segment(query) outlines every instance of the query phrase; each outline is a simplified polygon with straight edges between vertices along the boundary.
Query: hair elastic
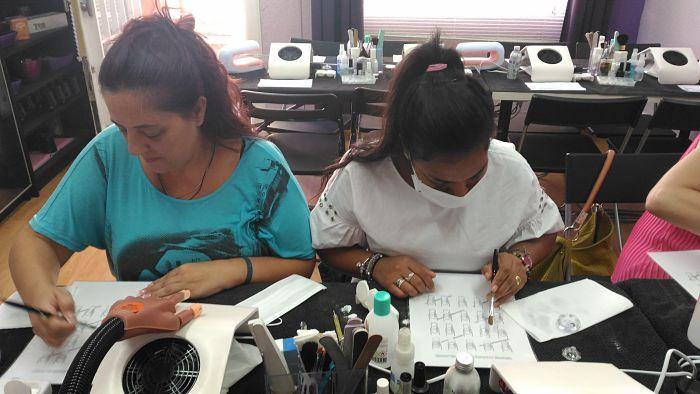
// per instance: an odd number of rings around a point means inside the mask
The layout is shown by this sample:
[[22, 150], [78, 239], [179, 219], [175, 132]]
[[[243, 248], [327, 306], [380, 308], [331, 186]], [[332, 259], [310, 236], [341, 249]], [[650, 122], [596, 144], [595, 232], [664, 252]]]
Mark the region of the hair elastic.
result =
[[443, 70], [447, 68], [447, 64], [443, 63], [435, 63], [437, 64], [432, 64], [427, 67], [426, 72], [434, 72]]

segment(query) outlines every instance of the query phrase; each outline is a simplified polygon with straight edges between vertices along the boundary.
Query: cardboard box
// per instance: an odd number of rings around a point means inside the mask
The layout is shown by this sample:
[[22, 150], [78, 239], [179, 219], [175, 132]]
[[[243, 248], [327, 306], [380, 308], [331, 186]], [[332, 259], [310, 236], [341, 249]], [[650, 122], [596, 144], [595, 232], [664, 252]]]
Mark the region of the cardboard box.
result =
[[29, 30], [31, 34], [37, 33], [49, 30], [66, 26], [68, 25], [66, 14], [59, 12], [53, 12], [49, 13], [34, 15], [28, 17], [28, 24]]

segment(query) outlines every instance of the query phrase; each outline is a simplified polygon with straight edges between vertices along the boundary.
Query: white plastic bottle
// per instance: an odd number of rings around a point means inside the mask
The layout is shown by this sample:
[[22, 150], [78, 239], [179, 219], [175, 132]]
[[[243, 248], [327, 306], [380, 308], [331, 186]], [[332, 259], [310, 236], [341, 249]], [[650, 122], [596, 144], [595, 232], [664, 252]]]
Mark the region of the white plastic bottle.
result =
[[474, 361], [472, 355], [465, 352], [457, 353], [455, 364], [449, 368], [444, 379], [443, 394], [478, 394], [480, 391], [480, 379], [478, 374], [474, 367]]
[[411, 333], [409, 327], [404, 327], [399, 330], [397, 344], [390, 360], [391, 365], [390, 384], [391, 391], [394, 393], [399, 393], [400, 377], [402, 373], [406, 372], [413, 376], [414, 374], [414, 361], [415, 349], [413, 344], [411, 341]]
[[376, 385], [377, 389], [376, 394], [389, 394], [389, 384], [388, 380], [384, 378], [380, 378], [379, 380], [378, 378]]
[[348, 57], [342, 43], [339, 46], [339, 52], [337, 56], [337, 66], [336, 64], [337, 75], [340, 77], [347, 74], [348, 66]]
[[374, 297], [374, 306], [365, 319], [365, 323], [369, 336], [377, 334], [382, 336], [382, 340], [380, 344], [372, 358], [372, 362], [381, 367], [385, 368], [389, 367], [391, 354], [396, 345], [399, 328], [398, 321], [398, 316], [391, 312], [391, 298], [388, 292], [384, 291], [378, 291]]
[[520, 50], [520, 46], [515, 46], [509, 57], [508, 63], [507, 74], [507, 79], [513, 80], [517, 79], [517, 75], [519, 70], [522, 57]]

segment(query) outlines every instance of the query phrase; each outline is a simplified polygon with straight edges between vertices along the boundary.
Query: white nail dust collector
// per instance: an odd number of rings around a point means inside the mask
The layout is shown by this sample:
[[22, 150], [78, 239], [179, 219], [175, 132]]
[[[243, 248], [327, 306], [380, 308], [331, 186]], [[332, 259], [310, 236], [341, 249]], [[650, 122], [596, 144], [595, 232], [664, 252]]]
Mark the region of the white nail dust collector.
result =
[[[201, 316], [193, 320], [176, 332], [140, 335], [115, 343], [101, 362], [93, 380], [91, 393], [112, 394], [137, 393], [218, 393], [221, 389], [234, 332], [239, 329], [248, 331], [246, 321], [257, 317], [257, 309], [248, 307], [202, 304], [203, 308]], [[184, 307], [190, 304], [181, 303], [178, 308]]]
[[574, 67], [568, 48], [565, 46], [547, 46], [534, 45], [523, 48], [524, 53], [522, 66], [523, 70], [529, 74], [533, 82], [569, 82], [573, 79]]
[[697, 58], [691, 48], [676, 48], [654, 47], [642, 51], [646, 56], [647, 61], [645, 67], [645, 73], [657, 78], [660, 84], [697, 84], [700, 80], [700, 65]]
[[310, 43], [271, 43], [270, 47], [268, 65], [268, 74], [271, 79], [306, 79], [310, 78], [312, 55], [312, 48]]

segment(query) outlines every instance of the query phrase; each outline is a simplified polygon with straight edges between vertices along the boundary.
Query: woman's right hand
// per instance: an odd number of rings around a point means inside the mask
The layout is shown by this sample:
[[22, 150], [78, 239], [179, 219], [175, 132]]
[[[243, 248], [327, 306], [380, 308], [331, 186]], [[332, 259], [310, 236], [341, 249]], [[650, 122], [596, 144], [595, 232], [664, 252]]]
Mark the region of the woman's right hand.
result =
[[63, 317], [55, 316], [45, 317], [36, 313], [29, 313], [29, 317], [35, 334], [43, 339], [46, 344], [53, 347], [58, 347], [75, 331], [77, 321], [75, 317], [74, 304], [72, 296], [65, 288], [59, 287], [53, 287], [46, 291], [41, 292], [39, 297], [35, 297], [29, 298], [25, 301], [27, 305], [54, 314], [62, 313]]
[[[376, 264], [373, 270], [372, 275], [377, 282], [394, 295], [401, 298], [408, 296], [412, 297], [426, 292], [430, 292], [434, 290], [433, 279], [437, 274], [409, 256], [394, 256], [392, 257], [382, 257]], [[396, 282], [400, 279], [404, 279], [400, 287], [396, 286]]]

